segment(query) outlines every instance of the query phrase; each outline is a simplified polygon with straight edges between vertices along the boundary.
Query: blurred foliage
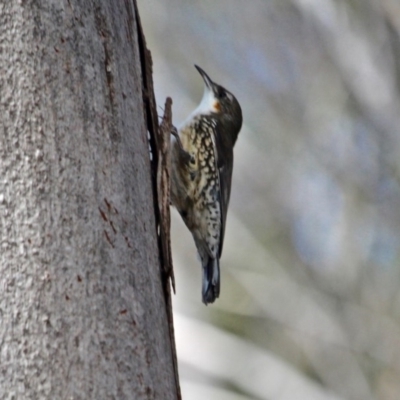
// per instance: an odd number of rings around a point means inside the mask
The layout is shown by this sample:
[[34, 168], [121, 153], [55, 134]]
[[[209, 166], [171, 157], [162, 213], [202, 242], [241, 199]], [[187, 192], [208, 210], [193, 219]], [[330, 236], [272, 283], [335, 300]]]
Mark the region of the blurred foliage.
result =
[[177, 295], [174, 299], [178, 352], [184, 399], [302, 399], [396, 400], [400, 398], [400, 187], [400, 3], [396, 0], [222, 0], [218, 1], [138, 0], [149, 49], [153, 53], [157, 102], [162, 105], [166, 96], [173, 96], [175, 124], [179, 124], [202, 97], [202, 81], [192, 64], [199, 64], [216, 81], [234, 93], [242, 105], [245, 123], [236, 146], [233, 185], [222, 264], [222, 296], [213, 306], [205, 307], [201, 302], [201, 272], [193, 240], [175, 211], [173, 223], [173, 248], [177, 281]]

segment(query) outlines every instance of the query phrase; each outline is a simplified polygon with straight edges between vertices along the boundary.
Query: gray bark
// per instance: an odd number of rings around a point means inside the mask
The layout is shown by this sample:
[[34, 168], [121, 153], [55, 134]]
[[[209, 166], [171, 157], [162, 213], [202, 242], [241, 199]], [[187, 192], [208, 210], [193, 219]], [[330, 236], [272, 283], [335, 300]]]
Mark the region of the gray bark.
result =
[[163, 288], [161, 279], [146, 123], [144, 114], [138, 33], [133, 1], [116, 1], [40, 0], [0, 2], [0, 218], [0, 399], [174, 399], [178, 397]]

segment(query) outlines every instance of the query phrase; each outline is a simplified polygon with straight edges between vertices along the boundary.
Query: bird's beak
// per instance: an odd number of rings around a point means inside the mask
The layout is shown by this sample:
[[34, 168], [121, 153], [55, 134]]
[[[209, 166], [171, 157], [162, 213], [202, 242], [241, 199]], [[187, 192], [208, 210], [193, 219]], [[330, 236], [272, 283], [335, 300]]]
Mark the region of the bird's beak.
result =
[[206, 86], [208, 89], [212, 89], [213, 84], [214, 84], [213, 82], [203, 69], [202, 70], [199, 66], [195, 65], [195, 67], [201, 75], [204, 81]]

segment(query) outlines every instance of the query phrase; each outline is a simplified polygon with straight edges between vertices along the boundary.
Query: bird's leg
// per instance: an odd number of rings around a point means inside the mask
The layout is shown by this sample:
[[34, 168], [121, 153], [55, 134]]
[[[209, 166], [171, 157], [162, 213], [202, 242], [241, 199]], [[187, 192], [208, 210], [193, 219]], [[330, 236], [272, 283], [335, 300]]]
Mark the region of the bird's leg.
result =
[[190, 161], [191, 163], [193, 158], [194, 159], [192, 155], [184, 149], [180, 138], [177, 130], [175, 126], [173, 126], [171, 133], [175, 138], [178, 144], [181, 160], [182, 159], [187, 165]]

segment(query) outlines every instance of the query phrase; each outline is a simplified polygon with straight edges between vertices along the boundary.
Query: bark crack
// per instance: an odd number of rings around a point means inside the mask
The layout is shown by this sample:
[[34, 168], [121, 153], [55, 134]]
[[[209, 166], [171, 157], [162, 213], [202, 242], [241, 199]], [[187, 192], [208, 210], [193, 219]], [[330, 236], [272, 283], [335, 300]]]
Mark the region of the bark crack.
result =
[[143, 101], [150, 146], [152, 155], [151, 165], [154, 200], [154, 206], [156, 218], [156, 229], [158, 236], [158, 243], [160, 254], [161, 272], [167, 311], [172, 357], [174, 365], [177, 399], [181, 399], [174, 331], [170, 280], [175, 293], [175, 287], [170, 240], [170, 197], [169, 182], [170, 172], [169, 151], [170, 135], [172, 128], [172, 101], [169, 97], [166, 100], [163, 120], [161, 126], [159, 125], [153, 83], [152, 59], [151, 54], [147, 47], [136, 2], [136, 0], [134, 2], [141, 66], [142, 78]]

